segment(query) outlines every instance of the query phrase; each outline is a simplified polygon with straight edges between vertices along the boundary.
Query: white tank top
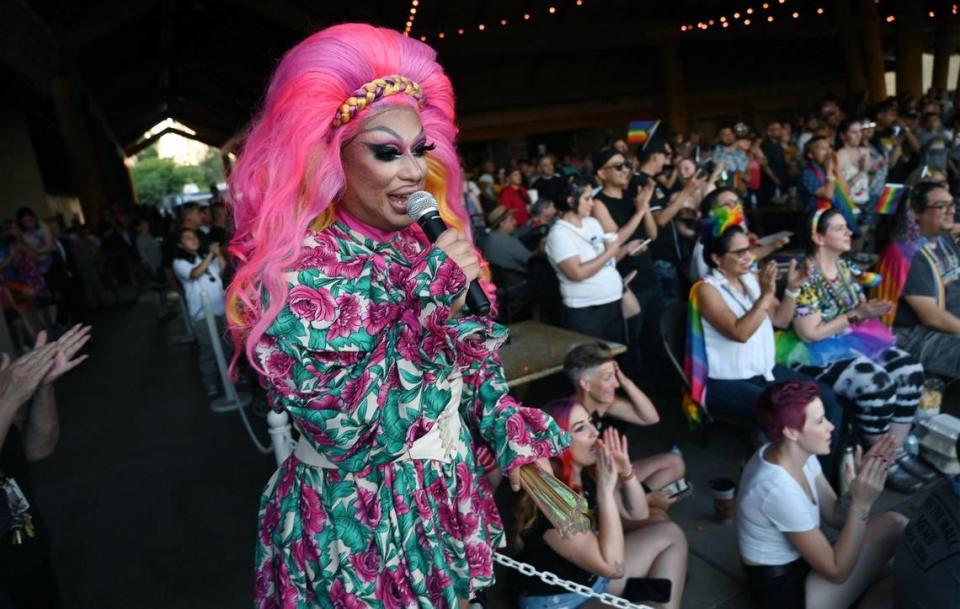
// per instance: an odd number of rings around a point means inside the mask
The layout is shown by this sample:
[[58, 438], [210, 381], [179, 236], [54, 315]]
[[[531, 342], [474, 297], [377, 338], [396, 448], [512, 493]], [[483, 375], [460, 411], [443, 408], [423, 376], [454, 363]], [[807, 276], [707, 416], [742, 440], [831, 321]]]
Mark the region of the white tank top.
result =
[[[718, 380], [741, 380], [762, 376], [769, 381], [775, 380], [772, 373], [775, 362], [775, 345], [773, 324], [766, 315], [760, 326], [744, 344], [726, 337], [710, 324], [706, 317], [702, 318], [707, 359], [708, 377]], [[760, 296], [760, 288], [754, 275], [749, 273], [740, 276], [740, 281], [747, 293], [741, 294], [732, 288], [725, 277], [718, 270], [712, 270], [704, 278], [704, 282], [718, 290], [726, 304], [738, 319], [746, 315]]]

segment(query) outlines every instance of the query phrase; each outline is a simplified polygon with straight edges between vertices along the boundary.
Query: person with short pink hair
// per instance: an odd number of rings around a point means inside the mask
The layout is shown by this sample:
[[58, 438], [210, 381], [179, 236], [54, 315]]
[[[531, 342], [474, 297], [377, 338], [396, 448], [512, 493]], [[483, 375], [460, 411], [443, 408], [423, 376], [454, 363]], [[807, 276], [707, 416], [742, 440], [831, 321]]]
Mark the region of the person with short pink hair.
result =
[[[884, 482], [895, 451], [895, 439], [889, 434], [874, 444], [865, 455], [858, 446], [855, 453], [855, 470], [843, 472], [851, 489], [839, 498], [823, 474], [816, 456], [829, 453], [833, 426], [826, 417], [817, 384], [811, 381], [791, 381], [768, 386], [757, 401], [756, 412], [760, 427], [768, 440], [754, 455], [743, 470], [737, 500], [737, 538], [742, 563], [754, 605], [760, 609], [844, 609], [864, 594], [859, 608], [891, 607], [892, 579], [884, 575], [908, 519], [893, 511], [871, 515], [871, 508], [883, 490]], [[836, 543], [831, 543], [820, 529], [821, 518], [841, 531]]]

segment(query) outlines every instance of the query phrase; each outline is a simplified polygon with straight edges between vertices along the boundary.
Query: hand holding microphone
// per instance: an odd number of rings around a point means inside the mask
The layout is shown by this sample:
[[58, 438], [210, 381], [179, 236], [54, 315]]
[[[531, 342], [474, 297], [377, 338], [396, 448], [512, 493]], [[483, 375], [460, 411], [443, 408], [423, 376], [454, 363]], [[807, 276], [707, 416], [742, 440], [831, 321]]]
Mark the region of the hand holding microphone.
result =
[[432, 195], [425, 191], [417, 191], [408, 198], [406, 206], [408, 215], [417, 222], [429, 240], [439, 248], [461, 268], [467, 278], [469, 285], [466, 296], [466, 302], [472, 314], [485, 315], [490, 311], [490, 303], [477, 280], [480, 273], [480, 265], [472, 245], [459, 231], [448, 229], [439, 214], [436, 202]]

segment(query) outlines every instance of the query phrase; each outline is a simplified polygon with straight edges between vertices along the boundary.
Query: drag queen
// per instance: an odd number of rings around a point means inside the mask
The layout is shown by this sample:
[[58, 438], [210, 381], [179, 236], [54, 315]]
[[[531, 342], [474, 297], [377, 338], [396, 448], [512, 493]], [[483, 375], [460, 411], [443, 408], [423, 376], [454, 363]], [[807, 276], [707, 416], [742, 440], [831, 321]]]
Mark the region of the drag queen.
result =
[[[456, 150], [453, 90], [430, 47], [390, 30], [350, 23], [329, 28], [304, 40], [283, 57], [270, 83], [261, 112], [253, 122], [230, 180], [237, 233], [230, 248], [240, 265], [227, 297], [235, 339], [264, 379], [274, 408], [288, 410], [301, 434], [297, 448], [268, 483], [261, 500], [256, 558], [256, 605], [260, 608], [454, 608], [493, 582], [492, 554], [503, 538], [501, 519], [473, 451], [479, 445], [489, 448], [516, 488], [519, 466], [560, 453], [569, 439], [543, 411], [521, 407], [509, 394], [497, 350], [506, 337], [506, 329], [464, 309], [464, 290], [485, 265], [471, 244]], [[449, 229], [432, 246], [405, 213], [406, 198], [417, 190], [431, 191]]]

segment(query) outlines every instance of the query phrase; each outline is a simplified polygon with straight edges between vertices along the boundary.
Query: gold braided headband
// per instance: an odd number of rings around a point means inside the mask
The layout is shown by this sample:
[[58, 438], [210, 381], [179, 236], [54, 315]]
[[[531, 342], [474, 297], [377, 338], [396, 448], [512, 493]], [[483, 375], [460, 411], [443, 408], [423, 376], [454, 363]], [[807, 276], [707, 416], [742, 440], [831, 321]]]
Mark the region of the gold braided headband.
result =
[[363, 85], [352, 94], [338, 109], [331, 124], [335, 128], [347, 123], [366, 107], [384, 97], [400, 93], [405, 93], [417, 100], [421, 106], [425, 100], [420, 85], [404, 76], [396, 75], [391, 75], [376, 79]]

